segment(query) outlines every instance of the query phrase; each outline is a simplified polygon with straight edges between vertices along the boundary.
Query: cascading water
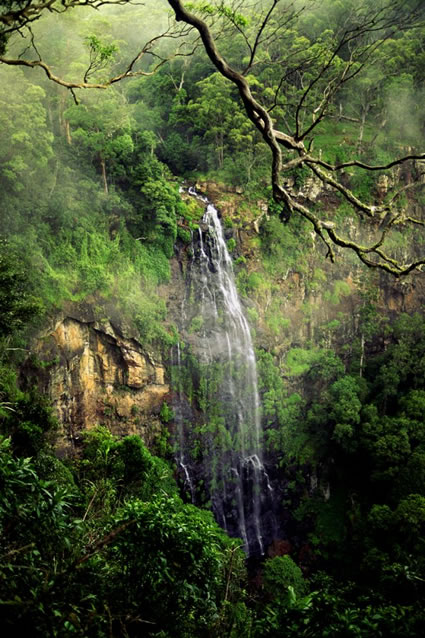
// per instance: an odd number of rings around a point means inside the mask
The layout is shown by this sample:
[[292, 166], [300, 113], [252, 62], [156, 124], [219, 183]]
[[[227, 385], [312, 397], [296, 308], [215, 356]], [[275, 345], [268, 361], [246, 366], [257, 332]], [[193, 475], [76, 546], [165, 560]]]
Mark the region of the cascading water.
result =
[[[185, 434], [183, 410], [182, 409], [184, 399], [181, 379], [177, 376], [174, 390], [176, 394], [175, 406], [178, 406], [175, 412], [175, 420], [178, 444], [177, 455], [176, 461], [179, 469], [183, 473], [184, 486], [190, 497], [191, 502], [194, 502], [195, 498], [193, 482], [188, 468], [188, 464], [186, 458], [186, 449]], [[172, 359], [171, 363], [173, 368], [181, 370], [181, 354], [180, 343], [178, 343], [172, 354]]]
[[[217, 211], [214, 206], [191, 189], [189, 193], [205, 202], [206, 208], [200, 229], [194, 234], [192, 242], [192, 259], [188, 272], [187, 292], [181, 315], [181, 331], [185, 338], [186, 346], [183, 356], [179, 345], [172, 358], [177, 372], [174, 382], [176, 435], [178, 445], [177, 458], [185, 487], [193, 502], [197, 501], [195, 485], [202, 482], [204, 492], [209, 496], [212, 510], [218, 523], [232, 536], [240, 537], [249, 556], [263, 554], [273, 535], [272, 488], [264, 465], [261, 445], [262, 431], [255, 355], [250, 330], [237, 293], [233, 272], [232, 261], [228, 251]], [[197, 407], [196, 419], [187, 412], [190, 399]], [[184, 393], [190, 397], [185, 402]]]

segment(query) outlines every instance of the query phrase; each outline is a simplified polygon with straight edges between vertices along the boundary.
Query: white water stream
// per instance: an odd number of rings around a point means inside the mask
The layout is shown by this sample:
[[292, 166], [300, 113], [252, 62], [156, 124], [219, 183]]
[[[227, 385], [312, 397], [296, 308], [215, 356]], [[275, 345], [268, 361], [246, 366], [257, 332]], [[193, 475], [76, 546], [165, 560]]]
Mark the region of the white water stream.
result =
[[[264, 466], [261, 442], [262, 436], [260, 406], [255, 355], [250, 330], [237, 292], [232, 264], [217, 211], [214, 206], [191, 189], [190, 194], [204, 201], [206, 208], [200, 229], [193, 237], [188, 291], [183, 314], [198, 325], [194, 349], [201, 371], [198, 394], [201, 398], [204, 423], [202, 441], [202, 472], [210, 497], [212, 509], [218, 523], [231, 535], [241, 537], [248, 555], [264, 555], [266, 539], [270, 543], [270, 532], [265, 540], [264, 514], [270, 510], [272, 488]], [[201, 474], [195, 471], [186, 451], [189, 435], [177, 403], [175, 410], [179, 448], [177, 460], [184, 473], [183, 479], [193, 501], [195, 497], [193, 474]], [[179, 368], [184, 365], [178, 348], [176, 357]]]

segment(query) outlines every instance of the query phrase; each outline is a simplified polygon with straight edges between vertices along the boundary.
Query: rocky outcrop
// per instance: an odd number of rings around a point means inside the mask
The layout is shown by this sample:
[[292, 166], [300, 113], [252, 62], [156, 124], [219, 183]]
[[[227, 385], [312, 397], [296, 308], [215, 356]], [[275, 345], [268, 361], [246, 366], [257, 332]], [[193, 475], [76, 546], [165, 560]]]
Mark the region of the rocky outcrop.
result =
[[[369, 299], [373, 298], [379, 318], [394, 319], [402, 312], [411, 314], [422, 309], [425, 302], [425, 272], [417, 272], [399, 279], [385, 273], [369, 269], [342, 249], [335, 247], [336, 264], [326, 258], [326, 248], [319, 238], [307, 227], [299, 237], [292, 226], [288, 226], [287, 237], [288, 249], [292, 248], [291, 243], [302, 242], [297, 259], [287, 259], [283, 251], [281, 264], [276, 261], [274, 269], [265, 270], [264, 263], [266, 252], [261, 250], [259, 234], [263, 232], [266, 222], [270, 217], [265, 200], [249, 201], [234, 189], [206, 180], [195, 185], [199, 191], [206, 194], [220, 212], [226, 231], [226, 239], [232, 237], [236, 241], [235, 270], [242, 285], [241, 290], [244, 305], [252, 309], [249, 318], [254, 329], [256, 346], [272, 352], [282, 364], [288, 351], [293, 347], [302, 348], [318, 345], [338, 350], [352, 343], [354, 339], [361, 336], [359, 332], [360, 312]], [[333, 220], [341, 203], [330, 188], [323, 187], [321, 181], [310, 177], [299, 187], [292, 178], [285, 184], [297, 197], [312, 202], [318, 202], [329, 220]], [[345, 212], [338, 221], [343, 236], [362, 244], [373, 244], [376, 228], [363, 223]], [[418, 259], [423, 251], [415, 236], [405, 241], [400, 235], [398, 244], [393, 247], [395, 256], [401, 263], [409, 261], [408, 253], [413, 251]], [[383, 198], [395, 177], [378, 179], [376, 187], [378, 197]], [[409, 203], [414, 217], [422, 218], [423, 212], [415, 209], [418, 205], [413, 198]], [[273, 237], [268, 237], [268, 249], [273, 250]], [[253, 272], [257, 275], [256, 280], [249, 279]], [[404, 176], [407, 184], [412, 177]], [[177, 287], [175, 276], [173, 286]]]
[[86, 321], [70, 316], [64, 316], [36, 342], [31, 363], [27, 364], [26, 375], [36, 377], [38, 383], [50, 398], [62, 428], [62, 445], [66, 450], [78, 443], [82, 431], [100, 424], [107, 426], [113, 433], [120, 435], [139, 433], [148, 445], [160, 429], [159, 414], [165, 398], [170, 391], [165, 379], [164, 367], [157, 353], [147, 352], [135, 338], [125, 336], [120, 329], [108, 320], [102, 322]]

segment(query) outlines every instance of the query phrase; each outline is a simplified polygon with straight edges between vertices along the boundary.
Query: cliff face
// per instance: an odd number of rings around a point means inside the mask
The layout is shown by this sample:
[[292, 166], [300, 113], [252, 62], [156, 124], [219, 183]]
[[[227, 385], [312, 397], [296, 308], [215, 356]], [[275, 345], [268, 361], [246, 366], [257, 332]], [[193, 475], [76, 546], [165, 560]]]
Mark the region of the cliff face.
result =
[[[381, 316], [391, 320], [404, 312], [411, 314], [422, 310], [425, 302], [425, 272], [415, 272], [405, 277], [398, 279], [389, 274], [368, 268], [347, 251], [335, 247], [336, 262], [332, 263], [326, 257], [324, 246], [314, 233], [305, 231], [300, 238], [293, 237], [293, 242], [302, 241], [306, 248], [298, 261], [281, 272], [266, 272], [264, 265], [265, 253], [261, 251], [259, 238], [262, 223], [268, 219], [266, 201], [259, 201], [248, 211], [244, 201], [244, 195], [234, 189], [226, 189], [212, 182], [204, 182], [197, 185], [200, 191], [205, 192], [219, 210], [225, 222], [229, 221], [228, 237], [234, 237], [238, 251], [232, 257], [242, 257], [245, 265], [236, 267], [236, 272], [242, 267], [248, 274], [259, 273], [263, 280], [257, 288], [248, 291], [249, 300], [243, 302], [254, 307], [258, 318], [254, 326], [257, 334], [256, 344], [278, 353], [280, 349], [287, 350], [292, 344], [303, 345], [307, 340], [317, 344], [320, 336], [329, 346], [338, 344], [322, 336], [329, 323], [338, 318], [340, 324], [339, 345], [348, 342], [358, 330], [358, 313], [364, 302], [365, 293], [373, 300]], [[308, 179], [298, 194], [310, 202], [319, 202], [331, 220], [338, 205], [331, 191], [313, 179]], [[344, 236], [360, 243], [373, 244], [375, 228], [363, 225], [353, 217], [347, 217], [342, 224]], [[395, 250], [400, 263], [408, 263], [412, 247], [416, 258], [420, 257], [422, 249], [415, 236], [410, 237]], [[288, 330], [270, 330], [266, 317], [275, 314], [287, 320]], [[410, 202], [412, 214], [420, 218], [422, 214], [414, 202]], [[386, 193], [389, 184], [382, 179], [378, 186]]]
[[135, 338], [127, 337], [109, 321], [102, 322], [86, 321], [65, 315], [53, 327], [38, 339], [34, 349], [36, 364], [31, 366], [31, 376], [35, 376], [52, 403], [62, 427], [62, 446], [66, 452], [77, 443], [82, 431], [100, 424], [107, 426], [116, 435], [139, 433], [147, 444], [151, 443], [160, 429], [159, 414], [164, 400], [169, 391], [169, 387], [165, 380], [164, 368], [158, 354], [147, 352]]
[[[410, 313], [420, 310], [425, 300], [425, 273], [417, 273], [401, 280], [372, 271], [337, 252], [338, 262], [333, 264], [326, 260], [321, 245], [314, 236], [303, 235], [303, 240], [310, 245], [302, 258], [276, 274], [265, 271], [258, 233], [262, 220], [267, 218], [267, 204], [260, 200], [255, 207], [247, 207], [242, 194], [213, 183], [205, 183], [198, 186], [215, 204], [224, 219], [226, 239], [233, 239], [237, 248], [234, 254], [236, 273], [243, 285], [253, 273], [257, 275], [257, 285], [243, 291], [243, 304], [247, 308], [250, 322], [255, 331], [255, 345], [273, 353], [281, 370], [285, 371], [285, 358], [290, 349], [316, 346], [339, 349], [343, 346], [349, 349], [357, 337], [361, 337], [362, 348], [373, 349], [373, 343], [365, 346], [363, 336], [359, 334], [359, 316], [365, 293], [373, 293], [380, 317], [391, 318], [402, 312]], [[139, 342], [130, 329], [122, 327], [124, 320], [111, 308], [103, 310], [109, 319], [99, 322], [93, 312], [94, 303], [83, 308], [70, 306], [56, 322], [38, 338], [32, 350], [35, 355], [24, 371], [25, 376], [34, 378], [42, 391], [50, 397], [62, 427], [62, 443], [65, 449], [72, 449], [83, 431], [102, 423], [117, 435], [139, 433], [149, 446], [161, 432], [159, 414], [163, 402], [171, 397], [167, 373], [160, 352], [149, 349]], [[179, 241], [175, 258], [171, 262], [171, 284], [162, 286], [162, 293], [167, 302], [169, 318], [178, 325], [185, 291], [186, 269], [191, 258], [190, 247]], [[357, 238], [360, 231], [353, 221], [347, 232]], [[305, 196], [313, 199], [319, 197], [312, 184]], [[187, 339], [190, 344], [193, 335], [189, 334]]]

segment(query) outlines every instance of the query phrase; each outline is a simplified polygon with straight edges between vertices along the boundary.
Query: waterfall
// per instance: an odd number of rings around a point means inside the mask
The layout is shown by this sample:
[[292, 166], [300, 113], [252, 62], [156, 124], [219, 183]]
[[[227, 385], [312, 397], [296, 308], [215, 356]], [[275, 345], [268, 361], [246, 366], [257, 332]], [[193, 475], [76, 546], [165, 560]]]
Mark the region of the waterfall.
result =
[[[179, 445], [178, 446], [177, 463], [179, 468], [183, 473], [184, 484], [185, 490], [189, 493], [191, 502], [193, 503], [195, 499], [194, 487], [192, 479], [188, 468], [188, 464], [186, 458], [186, 448], [184, 419], [183, 412], [181, 408], [183, 404], [183, 395], [182, 384], [180, 383], [180, 379], [177, 378], [177, 385], [175, 389], [176, 390], [177, 398], [176, 405], [179, 406], [175, 414], [175, 420]], [[175, 349], [176, 353], [176, 360], [174, 360], [174, 352], [173, 350], [172, 363], [172, 367], [176, 366], [177, 370], [181, 369], [181, 352], [180, 345], [178, 342]]]
[[[188, 269], [187, 291], [181, 314], [181, 332], [185, 338], [185, 353], [178, 347], [173, 359], [178, 372], [174, 381], [177, 460], [182, 472], [182, 480], [193, 502], [197, 501], [194, 485], [202, 481], [217, 522], [232, 536], [241, 537], [247, 555], [262, 555], [272, 536], [272, 488], [263, 462], [261, 418], [255, 354], [250, 330], [236, 288], [232, 264], [217, 211], [213, 205], [190, 188], [189, 193], [205, 203], [206, 208], [199, 230], [193, 234], [191, 262]], [[185, 386], [197, 408], [197, 414], [189, 416], [183, 397]]]

